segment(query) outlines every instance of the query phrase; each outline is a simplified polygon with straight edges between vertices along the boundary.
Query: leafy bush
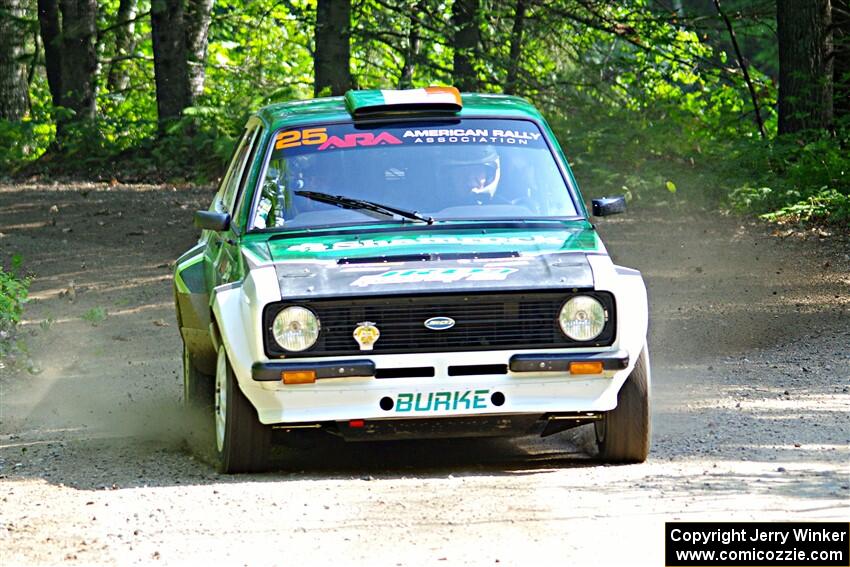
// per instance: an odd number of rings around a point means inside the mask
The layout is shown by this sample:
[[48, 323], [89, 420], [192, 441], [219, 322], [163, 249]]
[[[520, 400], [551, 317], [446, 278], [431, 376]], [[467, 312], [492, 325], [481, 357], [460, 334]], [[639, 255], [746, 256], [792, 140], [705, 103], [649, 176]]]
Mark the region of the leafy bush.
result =
[[770, 221], [789, 221], [846, 224], [850, 217], [850, 155], [847, 151], [850, 129], [841, 128], [835, 134], [815, 133], [809, 136], [780, 137], [769, 143], [751, 144], [747, 147], [739, 146], [733, 153], [732, 161], [739, 170], [740, 183], [730, 192], [729, 201], [732, 206], [742, 211], [755, 213]]
[[11, 171], [22, 165], [39, 157], [54, 137], [55, 127], [49, 123], [40, 123], [29, 120], [20, 122], [12, 122], [0, 119], [0, 170]]
[[22, 260], [19, 255], [15, 255], [12, 259], [10, 270], [6, 271], [0, 266], [0, 332], [9, 333], [19, 322], [22, 314], [23, 306], [27, 299], [30, 277], [20, 276], [20, 268]]
[[23, 306], [27, 299], [30, 277], [20, 276], [21, 266], [21, 258], [18, 254], [12, 257], [11, 265], [8, 272], [0, 265], [0, 370], [9, 367], [14, 368], [23, 367], [31, 370], [35, 368], [28, 355], [26, 345], [22, 340], [17, 340], [15, 331], [22, 314]]
[[746, 210], [761, 210], [765, 202], [772, 202], [771, 211], [760, 215], [761, 218], [774, 222], [780, 221], [830, 223], [850, 223], [850, 197], [824, 186], [817, 192], [802, 199], [799, 191], [789, 190], [778, 196], [774, 196], [774, 192], [769, 186], [758, 189], [741, 188], [731, 194], [731, 199], [738, 204], [739, 208]]
[[95, 326], [102, 322], [107, 318], [108, 314], [105, 308], [101, 307], [96, 307], [88, 310], [82, 315], [82, 319], [87, 321]]

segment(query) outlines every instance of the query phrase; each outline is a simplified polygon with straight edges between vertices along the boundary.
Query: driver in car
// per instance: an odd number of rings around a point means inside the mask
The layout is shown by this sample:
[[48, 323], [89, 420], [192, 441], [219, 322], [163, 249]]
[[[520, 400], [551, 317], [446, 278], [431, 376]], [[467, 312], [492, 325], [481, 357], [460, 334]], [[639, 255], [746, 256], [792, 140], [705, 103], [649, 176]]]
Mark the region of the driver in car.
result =
[[445, 167], [448, 184], [451, 189], [458, 198], [458, 205], [482, 205], [501, 202], [495, 199], [501, 176], [500, 157], [495, 147], [490, 145], [482, 146], [470, 145], [451, 147], [452, 155], [446, 159]]

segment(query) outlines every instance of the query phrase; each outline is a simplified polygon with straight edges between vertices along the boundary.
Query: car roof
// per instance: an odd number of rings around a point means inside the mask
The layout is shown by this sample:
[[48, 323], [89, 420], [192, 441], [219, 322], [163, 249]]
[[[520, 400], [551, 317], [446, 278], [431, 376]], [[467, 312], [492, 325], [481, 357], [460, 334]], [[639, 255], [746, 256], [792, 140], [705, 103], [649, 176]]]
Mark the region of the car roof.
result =
[[[348, 122], [354, 120], [347, 109], [343, 97], [325, 97], [312, 99], [272, 104], [260, 109], [254, 114], [271, 129], [298, 124], [333, 122]], [[495, 94], [461, 93], [463, 107], [460, 111], [450, 115], [459, 118], [482, 117], [519, 118], [542, 121], [542, 117], [538, 110], [529, 102], [521, 97]], [[441, 117], [445, 118], [445, 113], [440, 114], [419, 110], [392, 115], [396, 118], [423, 117], [423, 119]]]

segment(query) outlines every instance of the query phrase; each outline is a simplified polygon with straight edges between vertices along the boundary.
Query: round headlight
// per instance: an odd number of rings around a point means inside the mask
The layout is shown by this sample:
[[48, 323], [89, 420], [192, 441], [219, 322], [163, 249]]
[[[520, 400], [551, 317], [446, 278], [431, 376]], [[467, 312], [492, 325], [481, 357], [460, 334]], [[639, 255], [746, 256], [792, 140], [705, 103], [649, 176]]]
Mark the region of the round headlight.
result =
[[314, 345], [319, 335], [320, 327], [320, 322], [313, 312], [307, 308], [296, 306], [291, 306], [285, 308], [278, 313], [273, 322], [272, 329], [273, 335], [277, 343], [287, 351], [298, 352], [308, 349]]
[[599, 301], [589, 296], [576, 296], [567, 301], [562, 307], [559, 317], [559, 324], [565, 335], [571, 339], [578, 341], [588, 341], [597, 337], [602, 331], [605, 325], [606, 317], [605, 309]]

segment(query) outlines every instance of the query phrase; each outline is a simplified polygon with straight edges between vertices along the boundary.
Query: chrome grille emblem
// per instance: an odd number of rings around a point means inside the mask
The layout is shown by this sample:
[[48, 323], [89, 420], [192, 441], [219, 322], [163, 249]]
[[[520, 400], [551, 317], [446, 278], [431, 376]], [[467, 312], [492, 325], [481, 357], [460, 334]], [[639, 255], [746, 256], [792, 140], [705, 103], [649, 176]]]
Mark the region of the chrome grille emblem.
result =
[[449, 317], [444, 317], [433, 317], [428, 319], [424, 322], [424, 326], [430, 330], [439, 331], [446, 330], [451, 328], [456, 324], [455, 320]]

